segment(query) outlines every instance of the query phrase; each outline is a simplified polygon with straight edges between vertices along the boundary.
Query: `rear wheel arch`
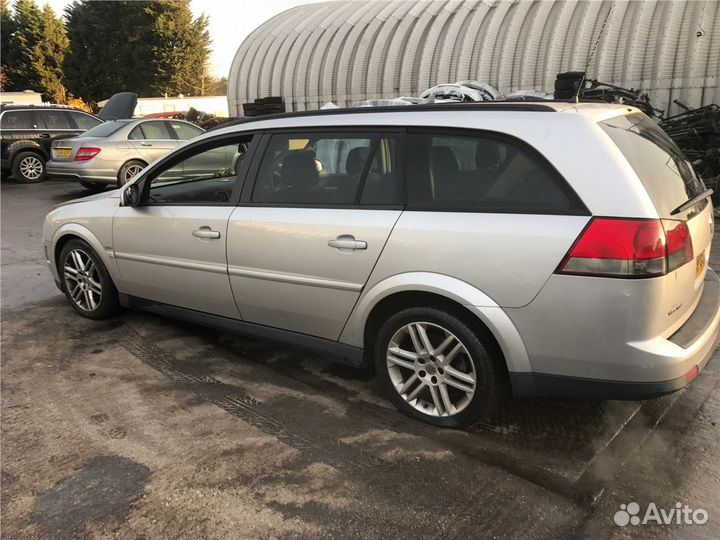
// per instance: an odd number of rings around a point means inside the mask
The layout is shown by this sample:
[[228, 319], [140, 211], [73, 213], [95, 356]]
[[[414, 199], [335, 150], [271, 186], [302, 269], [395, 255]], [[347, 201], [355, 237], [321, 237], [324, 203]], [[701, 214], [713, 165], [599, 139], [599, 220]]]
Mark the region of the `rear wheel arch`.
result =
[[370, 312], [365, 322], [363, 333], [363, 346], [368, 364], [371, 364], [371, 359], [375, 346], [375, 341], [380, 329], [391, 316], [405, 309], [416, 307], [433, 307], [448, 312], [466, 323], [478, 336], [493, 354], [493, 359], [498, 362], [498, 367], [502, 368], [503, 373], [507, 374], [508, 366], [503, 350], [491, 329], [474, 313], [458, 302], [443, 295], [431, 292], [416, 290], [407, 290], [388, 295], [377, 302]]
[[124, 162], [118, 171], [117, 178], [118, 186], [121, 186], [125, 184], [125, 180], [123, 178], [125, 171], [127, 167], [133, 164], [141, 164], [143, 169], [147, 167], [148, 163], [144, 160], [139, 158], [133, 158]]
[[23, 152], [33, 152], [41, 156], [46, 161], [50, 161], [50, 156], [41, 145], [35, 142], [26, 140], [24, 141], [17, 141], [8, 147], [8, 158], [11, 164], [14, 162], [16, 156]]

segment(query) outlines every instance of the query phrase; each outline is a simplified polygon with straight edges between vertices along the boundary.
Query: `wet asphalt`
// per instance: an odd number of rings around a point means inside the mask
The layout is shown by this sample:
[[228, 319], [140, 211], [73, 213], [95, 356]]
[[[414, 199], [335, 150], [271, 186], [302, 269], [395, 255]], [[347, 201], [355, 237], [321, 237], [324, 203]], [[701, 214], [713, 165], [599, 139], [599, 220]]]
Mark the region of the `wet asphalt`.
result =
[[[345, 367], [300, 351], [129, 310], [110, 320], [95, 322], [78, 317], [55, 287], [42, 259], [41, 219], [53, 205], [88, 194], [76, 184], [56, 181], [27, 186], [3, 179], [1, 192], [2, 342], [0, 443], [2, 538], [594, 538], [719, 538], [720, 530], [720, 360], [715, 357], [687, 390], [645, 402], [598, 402], [540, 399], [509, 399], [491, 420], [468, 430], [444, 430], [420, 424], [398, 414], [382, 396], [372, 373]], [[664, 524], [616, 525], [612, 516], [629, 502], [671, 510], [677, 502], [708, 512], [706, 524]], [[720, 246], [716, 246], [710, 264], [720, 269]]]

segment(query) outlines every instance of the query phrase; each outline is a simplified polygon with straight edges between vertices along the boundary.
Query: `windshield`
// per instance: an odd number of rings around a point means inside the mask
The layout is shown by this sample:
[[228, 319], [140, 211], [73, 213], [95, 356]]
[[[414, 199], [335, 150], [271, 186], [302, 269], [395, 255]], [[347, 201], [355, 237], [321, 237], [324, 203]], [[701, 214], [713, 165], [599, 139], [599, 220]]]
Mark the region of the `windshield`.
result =
[[106, 137], [114, 133], [127, 124], [127, 122], [113, 121], [107, 121], [92, 128], [83, 133], [82, 137]]
[[671, 211], [705, 190], [703, 182], [698, 178], [689, 162], [668, 135], [643, 113], [635, 113], [627, 115], [615, 117], [600, 123], [600, 125], [622, 152], [642, 182], [658, 212], [663, 216], [668, 216]]

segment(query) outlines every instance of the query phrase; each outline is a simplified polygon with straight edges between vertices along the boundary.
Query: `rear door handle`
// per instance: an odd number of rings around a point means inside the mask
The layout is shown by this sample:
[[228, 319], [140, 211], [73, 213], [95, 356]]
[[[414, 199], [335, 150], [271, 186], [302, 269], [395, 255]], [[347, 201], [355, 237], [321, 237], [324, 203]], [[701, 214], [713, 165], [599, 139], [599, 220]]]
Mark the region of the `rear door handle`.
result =
[[150, 147], [152, 146], [152, 144], [147, 142], [140, 142], [141, 146]]
[[367, 249], [367, 241], [357, 240], [351, 235], [341, 235], [334, 239], [328, 241], [328, 245], [333, 248], [349, 250], [363, 250]]
[[41, 138], [49, 138], [52, 136], [48, 133], [40, 133], [39, 136]]
[[198, 238], [205, 239], [218, 239], [222, 236], [219, 231], [212, 230], [209, 226], [203, 226], [193, 231], [192, 235]]

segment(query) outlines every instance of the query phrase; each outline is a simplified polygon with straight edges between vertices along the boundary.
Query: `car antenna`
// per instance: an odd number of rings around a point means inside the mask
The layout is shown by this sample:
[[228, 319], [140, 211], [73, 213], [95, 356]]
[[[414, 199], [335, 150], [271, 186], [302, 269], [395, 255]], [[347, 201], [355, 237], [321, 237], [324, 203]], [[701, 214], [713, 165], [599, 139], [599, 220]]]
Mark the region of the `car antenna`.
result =
[[585, 82], [587, 73], [595, 53], [603, 34], [613, 7], [612, 3], [609, 8], [604, 21], [594, 45], [588, 57], [587, 62], [580, 81], [576, 92], [569, 102], [579, 103], [579, 97]]

